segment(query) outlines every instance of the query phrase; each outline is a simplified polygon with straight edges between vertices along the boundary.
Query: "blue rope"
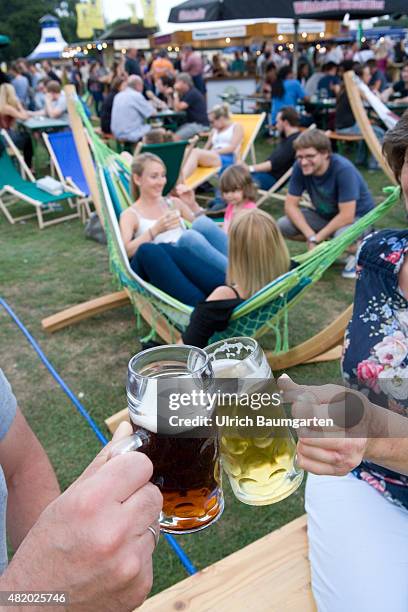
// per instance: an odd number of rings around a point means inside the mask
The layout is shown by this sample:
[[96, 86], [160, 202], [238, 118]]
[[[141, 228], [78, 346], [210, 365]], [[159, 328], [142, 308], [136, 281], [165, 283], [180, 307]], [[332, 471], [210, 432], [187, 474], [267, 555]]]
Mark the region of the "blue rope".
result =
[[[78, 411], [85, 419], [103, 446], [107, 444], [108, 440], [100, 430], [95, 422], [81, 403], [61, 377], [48, 359], [37, 342], [3, 298], [0, 298], [0, 303], [21, 331], [37, 353], [43, 363], [74, 405]], [[186, 570], [191, 575], [197, 573], [197, 570], [187, 555], [173, 536], [169, 534], [164, 534], [165, 539], [179, 558]]]

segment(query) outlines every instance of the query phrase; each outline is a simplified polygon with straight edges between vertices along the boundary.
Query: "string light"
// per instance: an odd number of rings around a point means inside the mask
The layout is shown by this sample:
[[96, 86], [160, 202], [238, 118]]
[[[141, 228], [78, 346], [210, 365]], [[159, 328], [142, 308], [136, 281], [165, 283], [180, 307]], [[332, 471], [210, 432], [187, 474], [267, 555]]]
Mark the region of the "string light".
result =
[[225, 40], [226, 43], [230, 43], [231, 41], [230, 37], [226, 37]]

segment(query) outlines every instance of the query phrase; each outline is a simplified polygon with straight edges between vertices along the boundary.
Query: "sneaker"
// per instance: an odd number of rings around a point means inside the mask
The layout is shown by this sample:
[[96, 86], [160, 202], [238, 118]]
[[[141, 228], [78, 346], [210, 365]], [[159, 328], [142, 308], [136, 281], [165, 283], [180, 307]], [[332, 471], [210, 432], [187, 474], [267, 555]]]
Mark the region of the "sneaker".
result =
[[350, 255], [348, 258], [344, 268], [342, 272], [342, 277], [344, 278], [355, 279], [356, 277], [356, 258], [354, 255]]

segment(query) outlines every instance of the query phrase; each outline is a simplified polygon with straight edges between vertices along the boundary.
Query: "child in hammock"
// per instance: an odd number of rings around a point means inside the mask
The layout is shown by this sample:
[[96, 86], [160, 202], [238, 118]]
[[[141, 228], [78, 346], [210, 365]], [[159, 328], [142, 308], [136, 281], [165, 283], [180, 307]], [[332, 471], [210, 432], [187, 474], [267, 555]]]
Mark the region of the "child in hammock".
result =
[[290, 267], [289, 253], [282, 235], [274, 219], [266, 213], [258, 209], [245, 211], [234, 217], [229, 230], [228, 263], [226, 279], [226, 284], [218, 287], [203, 301], [197, 304], [191, 316], [190, 323], [182, 338], [184, 343], [203, 348], [207, 345], [210, 338], [215, 333], [226, 329], [233, 310], [245, 300], [249, 298], [266, 285], [288, 271]]
[[[208, 257], [208, 253], [211, 253], [211, 262], [216, 268], [225, 273], [227, 269], [228, 235], [230, 225], [235, 216], [247, 209], [257, 208], [255, 202], [257, 189], [247, 168], [239, 165], [232, 165], [223, 172], [220, 181], [220, 189], [223, 197], [228, 204], [226, 209], [222, 228], [211, 219], [205, 216], [201, 216], [194, 220], [191, 230], [184, 233], [180, 240], [180, 245], [203, 258]], [[188, 189], [183, 185], [179, 185], [176, 189], [177, 194], [191, 209], [194, 200], [194, 191]]]

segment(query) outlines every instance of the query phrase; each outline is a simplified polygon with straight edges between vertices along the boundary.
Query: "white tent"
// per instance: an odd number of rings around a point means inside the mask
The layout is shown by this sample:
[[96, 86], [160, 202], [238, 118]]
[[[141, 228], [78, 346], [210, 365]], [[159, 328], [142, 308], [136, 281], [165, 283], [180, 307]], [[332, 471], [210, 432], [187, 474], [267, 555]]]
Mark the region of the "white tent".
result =
[[29, 61], [47, 59], [58, 59], [62, 57], [62, 53], [67, 44], [62, 35], [60, 30], [58, 17], [50, 15], [46, 15], [39, 20], [41, 27], [41, 38], [40, 42], [37, 46], [27, 58]]

